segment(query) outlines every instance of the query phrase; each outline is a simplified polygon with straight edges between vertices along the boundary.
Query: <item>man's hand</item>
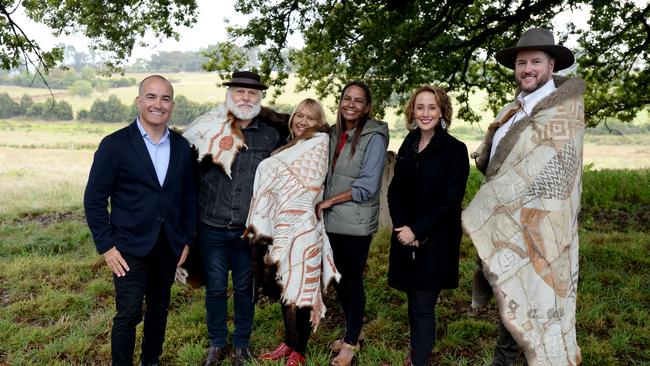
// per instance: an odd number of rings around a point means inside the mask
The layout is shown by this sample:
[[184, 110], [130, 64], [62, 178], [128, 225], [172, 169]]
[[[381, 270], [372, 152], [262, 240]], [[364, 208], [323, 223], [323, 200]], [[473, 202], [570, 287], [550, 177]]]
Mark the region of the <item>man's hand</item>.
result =
[[315, 208], [315, 213], [318, 220], [322, 219], [322, 211], [325, 209], [330, 208], [333, 204], [332, 200], [328, 199], [318, 203]]
[[115, 246], [110, 249], [102, 254], [107, 264], [114, 274], [120, 277], [124, 276], [130, 270], [127, 263]]
[[415, 247], [419, 246], [419, 241], [417, 241], [415, 235], [410, 228], [411, 227], [405, 226], [393, 229], [397, 232], [398, 232], [397, 237], [398, 241], [404, 245], [411, 246], [415, 246]]
[[187, 245], [185, 245], [183, 249], [177, 265], [177, 267], [180, 267], [185, 261], [189, 253], [189, 246]]

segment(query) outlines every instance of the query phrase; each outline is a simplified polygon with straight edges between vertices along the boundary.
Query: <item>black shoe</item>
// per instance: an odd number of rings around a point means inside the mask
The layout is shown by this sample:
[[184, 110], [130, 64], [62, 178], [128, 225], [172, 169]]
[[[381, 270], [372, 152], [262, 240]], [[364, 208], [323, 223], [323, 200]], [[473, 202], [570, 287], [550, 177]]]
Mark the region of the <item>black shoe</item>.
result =
[[242, 366], [248, 361], [252, 359], [252, 356], [249, 348], [248, 347], [245, 347], [241, 348], [236, 348], [235, 351], [235, 357], [233, 362], [233, 366]]
[[204, 363], [204, 366], [212, 366], [217, 365], [226, 358], [227, 354], [227, 352], [226, 347], [210, 347], [208, 351], [208, 353]]
[[145, 363], [142, 361], [140, 361], [140, 366], [159, 366], [159, 363], [155, 362], [157, 363]]

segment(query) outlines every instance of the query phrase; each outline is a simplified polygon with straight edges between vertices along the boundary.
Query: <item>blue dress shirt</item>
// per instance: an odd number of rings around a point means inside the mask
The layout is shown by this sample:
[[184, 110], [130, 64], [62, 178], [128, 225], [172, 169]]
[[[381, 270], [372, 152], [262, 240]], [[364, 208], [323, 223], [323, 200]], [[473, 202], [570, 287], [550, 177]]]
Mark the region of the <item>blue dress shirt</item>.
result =
[[170, 157], [170, 149], [169, 130], [166, 126], [163, 136], [158, 143], [155, 143], [144, 129], [138, 117], [136, 120], [137, 126], [142, 136], [155, 169], [159, 183], [162, 187], [167, 173]]

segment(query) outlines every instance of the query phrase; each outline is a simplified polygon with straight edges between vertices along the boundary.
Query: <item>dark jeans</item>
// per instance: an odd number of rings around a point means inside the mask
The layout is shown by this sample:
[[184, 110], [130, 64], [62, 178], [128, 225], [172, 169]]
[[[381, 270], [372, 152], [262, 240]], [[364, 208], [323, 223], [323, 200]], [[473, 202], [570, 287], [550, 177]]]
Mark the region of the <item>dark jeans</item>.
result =
[[408, 292], [408, 314], [410, 329], [411, 361], [414, 366], [424, 366], [428, 365], [435, 339], [436, 334], [435, 307], [441, 290], [418, 290]]
[[283, 304], [281, 306], [285, 327], [285, 344], [292, 348], [303, 355], [305, 355], [310, 334], [312, 330], [310, 319], [311, 308], [306, 307], [300, 308]]
[[113, 365], [132, 365], [135, 342], [136, 326], [142, 321], [143, 299], [146, 304], [144, 318], [144, 336], [142, 342], [142, 348], [141, 359], [143, 363], [157, 363], [162, 352], [172, 284], [174, 279], [178, 258], [172, 251], [162, 229], [157, 242], [148, 254], [143, 257], [136, 257], [126, 254], [122, 254], [130, 269], [123, 278], [113, 275], [115, 291], [116, 314], [113, 320], [111, 339], [111, 348]]
[[[517, 364], [517, 358], [522, 353], [519, 346], [502, 322], [500, 320], [499, 325], [499, 337], [497, 340], [492, 366], [513, 366]], [[524, 356], [522, 365], [526, 366], [528, 365], [527, 361]]]
[[334, 262], [341, 276], [340, 282], [334, 284], [337, 291], [337, 295], [341, 304], [346, 321], [346, 329], [344, 339], [346, 343], [353, 345], [357, 344], [362, 327], [366, 298], [365, 300], [364, 281], [363, 274], [367, 260], [372, 236], [354, 236], [328, 233], [333, 252]]
[[228, 332], [226, 321], [227, 317], [228, 277], [228, 271], [232, 271], [234, 307], [234, 319], [235, 329], [232, 335], [233, 346], [237, 348], [248, 347], [252, 330], [254, 311], [250, 249], [248, 240], [242, 240], [243, 229], [232, 229], [215, 227], [200, 223], [198, 237], [202, 256], [204, 261], [206, 292], [205, 304], [206, 308], [206, 322], [212, 347], [226, 347]]

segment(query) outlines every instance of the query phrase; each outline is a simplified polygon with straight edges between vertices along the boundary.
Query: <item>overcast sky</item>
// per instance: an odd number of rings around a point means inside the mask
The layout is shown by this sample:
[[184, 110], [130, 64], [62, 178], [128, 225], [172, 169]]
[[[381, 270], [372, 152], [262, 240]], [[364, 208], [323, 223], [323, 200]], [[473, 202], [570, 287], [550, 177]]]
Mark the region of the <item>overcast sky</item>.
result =
[[[151, 45], [146, 48], [136, 46], [132, 54], [131, 61], [140, 58], [147, 58], [153, 53], [158, 51], [187, 50], [198, 50], [210, 44], [215, 44], [227, 39], [224, 18], [230, 18], [230, 25], [245, 25], [247, 21], [246, 17], [234, 11], [234, 0], [197, 0], [198, 6], [198, 12], [197, 23], [191, 28], [179, 28], [178, 31], [181, 37], [179, 41], [171, 39], [157, 40], [151, 34], [145, 38]], [[20, 26], [41, 45], [43, 49], [49, 49], [61, 42], [73, 46], [79, 51], [87, 51], [87, 40], [83, 37], [54, 37], [49, 29], [43, 25], [34, 22], [20, 14], [16, 19]], [[16, 13], [21, 13], [21, 7]]]

